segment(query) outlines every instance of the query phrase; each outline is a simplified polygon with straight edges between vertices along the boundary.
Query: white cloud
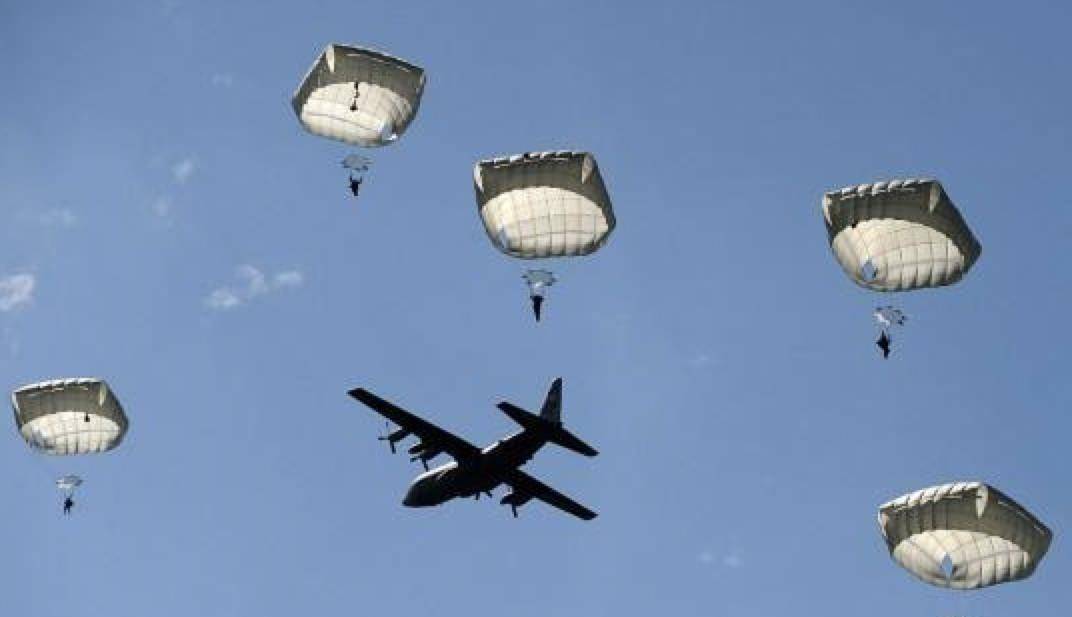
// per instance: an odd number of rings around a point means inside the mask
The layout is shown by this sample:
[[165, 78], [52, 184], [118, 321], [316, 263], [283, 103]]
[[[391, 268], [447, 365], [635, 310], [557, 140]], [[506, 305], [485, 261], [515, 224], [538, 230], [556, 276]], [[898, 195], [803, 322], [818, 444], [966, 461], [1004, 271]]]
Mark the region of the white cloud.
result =
[[73, 227], [77, 222], [77, 217], [70, 209], [64, 208], [57, 208], [44, 211], [38, 215], [37, 220], [42, 225], [50, 227]]
[[266, 293], [271, 290], [262, 271], [251, 265], [245, 264], [237, 267], [237, 273], [239, 277], [245, 280], [245, 295], [250, 298]]
[[[739, 551], [735, 549], [724, 555], [720, 561], [723, 567], [733, 569], [738, 569], [744, 565], [744, 561]], [[716, 557], [710, 550], [704, 550], [698, 554], [697, 559], [702, 565], [709, 566], [716, 563]]]
[[154, 200], [151, 206], [153, 211], [158, 217], [165, 218], [169, 216], [172, 210], [172, 206], [173, 206], [171, 198], [165, 196], [161, 196]]
[[21, 353], [21, 346], [19, 341], [16, 337], [13, 330], [9, 327], [4, 327], [0, 333], [0, 337], [5, 343], [8, 353], [11, 358], [15, 358]]
[[217, 73], [212, 76], [211, 81], [212, 85], [225, 87], [229, 88], [233, 85], [234, 79], [233, 75], [226, 73]]
[[236, 275], [241, 281], [240, 285], [218, 287], [205, 298], [204, 302], [207, 307], [214, 310], [227, 310], [236, 308], [260, 296], [284, 289], [293, 289], [301, 286], [304, 282], [304, 276], [300, 271], [294, 270], [283, 271], [269, 277], [262, 271], [256, 267], [248, 264], [244, 264], [236, 268]]
[[190, 178], [196, 170], [196, 161], [191, 157], [186, 157], [173, 165], [171, 170], [174, 181], [178, 184], [185, 184]]
[[231, 290], [226, 288], [220, 288], [215, 290], [206, 298], [205, 302], [207, 307], [217, 310], [225, 310], [237, 307], [241, 303], [241, 299]]
[[33, 274], [21, 273], [0, 278], [0, 312], [8, 312], [25, 306], [31, 303], [36, 285], [36, 280]]
[[299, 271], [286, 271], [275, 274], [274, 281], [275, 285], [280, 288], [293, 287], [298, 287], [302, 285], [304, 281], [304, 275]]
[[691, 358], [690, 363], [693, 367], [697, 368], [701, 368], [709, 365], [712, 361], [712, 357], [706, 353], [701, 352], [696, 354]]

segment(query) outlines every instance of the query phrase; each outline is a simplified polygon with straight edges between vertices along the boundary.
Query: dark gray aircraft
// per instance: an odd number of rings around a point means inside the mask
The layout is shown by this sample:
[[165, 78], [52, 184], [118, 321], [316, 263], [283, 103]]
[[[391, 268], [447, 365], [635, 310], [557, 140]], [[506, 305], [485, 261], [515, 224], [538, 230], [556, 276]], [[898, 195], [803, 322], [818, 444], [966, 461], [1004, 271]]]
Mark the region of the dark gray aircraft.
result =
[[[505, 401], [498, 404], [498, 408], [521, 426], [522, 430], [481, 449], [465, 440], [426, 421], [361, 388], [350, 390], [350, 395], [400, 427], [380, 438], [395, 452], [397, 442], [413, 434], [421, 441], [408, 449], [413, 461], [420, 460], [426, 470], [413, 481], [402, 504], [411, 507], [435, 506], [457, 497], [479, 497], [482, 493], [492, 497], [491, 491], [503, 483], [513, 490], [500, 500], [501, 505], [510, 505], [515, 519], [518, 508], [534, 498], [585, 520], [596, 518], [595, 513], [520, 470], [540, 448], [549, 442], [590, 457], [598, 455], [597, 451], [564, 428], [561, 421], [562, 381], [559, 377], [551, 386], [539, 416]], [[427, 462], [443, 452], [456, 459], [429, 471]]]

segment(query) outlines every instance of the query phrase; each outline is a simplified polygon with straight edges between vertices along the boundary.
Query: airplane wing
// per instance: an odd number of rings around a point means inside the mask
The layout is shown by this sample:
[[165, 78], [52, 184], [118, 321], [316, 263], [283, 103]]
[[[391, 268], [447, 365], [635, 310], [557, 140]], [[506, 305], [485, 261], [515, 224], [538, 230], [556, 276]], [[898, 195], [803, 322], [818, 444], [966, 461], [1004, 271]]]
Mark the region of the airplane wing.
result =
[[518, 469], [513, 469], [503, 474], [502, 481], [510, 485], [517, 494], [538, 499], [552, 506], [585, 520], [591, 520], [598, 515], [580, 504], [522, 471]]
[[461, 438], [381, 398], [362, 388], [357, 388], [350, 391], [349, 395], [369, 407], [400, 427], [417, 436], [423, 444], [445, 452], [459, 461], [477, 457], [481, 454], [480, 448]]

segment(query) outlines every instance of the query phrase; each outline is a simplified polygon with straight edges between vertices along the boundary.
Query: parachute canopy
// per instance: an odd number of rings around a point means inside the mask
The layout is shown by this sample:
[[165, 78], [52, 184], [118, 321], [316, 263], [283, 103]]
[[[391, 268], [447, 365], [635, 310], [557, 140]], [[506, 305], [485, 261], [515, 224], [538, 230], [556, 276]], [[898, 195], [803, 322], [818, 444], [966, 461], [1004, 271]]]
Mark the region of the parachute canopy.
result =
[[108, 451], [118, 446], [126, 433], [129, 423], [121, 405], [104, 380], [92, 378], [77, 378], [47, 381], [23, 386], [12, 393], [12, 401], [16, 424], [25, 441], [32, 447], [45, 453], [57, 455], [73, 455]]
[[527, 270], [522, 276], [529, 288], [530, 296], [535, 297], [542, 297], [547, 289], [557, 281], [552, 272], [540, 269], [534, 270]]
[[892, 558], [900, 565], [921, 580], [936, 586], [958, 589], [973, 589], [1024, 579], [1032, 574], [1050, 545], [1052, 534], [1047, 527], [1016, 502], [996, 489], [980, 482], [962, 482], [927, 488], [898, 498], [879, 507], [878, 521]]
[[425, 82], [424, 70], [408, 62], [374, 50], [339, 44], [330, 44], [315, 61], [292, 98], [292, 106], [302, 125], [309, 133], [363, 147], [376, 147], [392, 143], [402, 135], [417, 113]]
[[474, 167], [474, 181], [478, 210], [490, 240], [503, 253], [524, 259], [587, 255], [599, 249], [607, 240], [616, 224], [611, 202], [594, 157], [586, 152], [557, 151], [526, 154], [480, 161]]
[[824, 194], [822, 208], [831, 247], [835, 257], [848, 276], [859, 285], [877, 291], [901, 291], [949, 285], [961, 279], [980, 256], [981, 246], [939, 182], [931, 179], [904, 179], [849, 187]]

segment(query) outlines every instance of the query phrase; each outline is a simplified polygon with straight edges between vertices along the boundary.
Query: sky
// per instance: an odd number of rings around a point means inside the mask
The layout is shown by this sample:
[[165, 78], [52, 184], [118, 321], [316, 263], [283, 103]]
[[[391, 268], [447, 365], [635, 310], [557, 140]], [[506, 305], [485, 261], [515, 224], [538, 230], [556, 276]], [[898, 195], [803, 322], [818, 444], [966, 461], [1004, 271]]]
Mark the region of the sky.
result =
[[[1072, 386], [1063, 349], [1072, 284], [1068, 275], [1070, 124], [1068, 9], [1066, 3], [846, 2], [188, 2], [3, 3], [0, 9], [0, 302], [0, 378], [6, 389], [57, 376], [106, 378], [132, 420], [125, 442], [108, 455], [63, 460], [35, 455], [10, 425], [0, 447], [1, 615], [273, 616], [403, 613], [449, 615], [899, 616], [982, 617], [1062, 615], [1072, 602], [1071, 496], [1066, 479]], [[601, 513], [586, 523], [534, 502], [515, 521], [495, 499], [416, 510], [399, 503], [418, 467], [375, 441], [384, 423], [345, 394], [361, 385], [477, 443], [489, 443], [516, 429], [493, 405], [503, 399], [536, 410], [550, 381], [563, 376], [565, 425], [602, 452], [592, 460], [547, 446], [525, 470]], [[520, 275], [526, 264], [499, 254], [486, 238], [476, 210], [470, 169], [479, 158], [567, 147], [596, 154], [619, 221], [609, 243], [593, 256], [551, 263], [559, 279], [535, 325]], [[964, 280], [951, 287], [883, 297], [852, 285], [830, 254], [819, 206], [823, 192], [848, 185], [914, 175], [939, 177], [983, 245], [982, 256]], [[875, 521], [877, 505], [915, 489], [958, 480], [985, 480], [1015, 498], [1055, 531], [1051, 549], [1031, 579], [965, 594], [921, 584], [891, 562]], [[315, 57], [331, 41], [387, 50], [428, 70], [420, 113], [399, 142], [377, 151], [359, 202], [350, 197], [339, 161], [351, 148], [302, 131], [289, 98]], [[888, 362], [879, 358], [870, 310], [892, 300], [911, 317]], [[64, 519], [52, 478], [72, 471], [85, 477], [74, 515]]]

